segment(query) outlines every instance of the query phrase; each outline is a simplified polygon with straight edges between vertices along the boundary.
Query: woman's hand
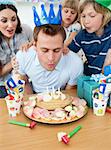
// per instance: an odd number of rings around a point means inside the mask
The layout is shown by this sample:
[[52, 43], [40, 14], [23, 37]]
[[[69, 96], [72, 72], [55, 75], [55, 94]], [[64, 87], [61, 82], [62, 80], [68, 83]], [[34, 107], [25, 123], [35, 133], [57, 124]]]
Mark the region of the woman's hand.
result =
[[33, 39], [32, 41], [24, 43], [24, 44], [20, 46], [20, 50], [25, 51], [27, 51], [31, 46], [35, 46], [35, 43]]

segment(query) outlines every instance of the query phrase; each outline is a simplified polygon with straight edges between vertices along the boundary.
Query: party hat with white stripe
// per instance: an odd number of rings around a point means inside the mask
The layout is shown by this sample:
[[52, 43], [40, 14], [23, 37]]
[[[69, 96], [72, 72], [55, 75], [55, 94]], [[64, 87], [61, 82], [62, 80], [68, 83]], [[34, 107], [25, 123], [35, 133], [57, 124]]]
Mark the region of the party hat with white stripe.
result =
[[36, 6], [37, 7], [33, 6], [33, 8], [34, 22], [36, 26], [41, 26], [47, 24], [54, 24], [58, 25], [56, 24], [61, 24], [62, 20], [62, 18], [61, 11], [62, 7], [60, 3], [60, 0], [40, 0], [39, 2], [35, 4]]
[[0, 0], [0, 5], [3, 4], [15, 5], [16, 4], [15, 0]]

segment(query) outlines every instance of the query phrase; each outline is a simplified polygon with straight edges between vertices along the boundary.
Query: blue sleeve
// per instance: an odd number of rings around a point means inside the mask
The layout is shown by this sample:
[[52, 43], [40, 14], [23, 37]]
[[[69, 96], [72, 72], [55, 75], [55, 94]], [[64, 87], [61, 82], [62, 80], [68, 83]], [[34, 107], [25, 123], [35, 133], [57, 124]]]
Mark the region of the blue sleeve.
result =
[[81, 41], [82, 33], [82, 29], [75, 37], [68, 47], [70, 50], [76, 53], [81, 49]]

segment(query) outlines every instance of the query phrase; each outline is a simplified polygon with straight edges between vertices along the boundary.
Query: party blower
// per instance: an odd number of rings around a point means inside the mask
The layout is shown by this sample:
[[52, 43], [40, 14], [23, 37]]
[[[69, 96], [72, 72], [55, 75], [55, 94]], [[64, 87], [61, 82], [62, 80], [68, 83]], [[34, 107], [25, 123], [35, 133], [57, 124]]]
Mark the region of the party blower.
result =
[[[78, 126], [72, 131], [68, 134], [62, 132], [60, 133], [65, 134], [61, 136], [61, 141], [65, 143], [66, 144], [68, 144], [70, 140], [70, 138], [82, 128], [82, 126], [78, 125], [80, 126]], [[60, 140], [59, 139], [59, 141], [60, 141]]]
[[19, 122], [14, 120], [10, 120], [9, 122], [8, 120], [8, 123], [22, 126], [31, 128], [32, 129], [36, 126], [36, 122], [32, 121], [30, 124], [28, 123]]

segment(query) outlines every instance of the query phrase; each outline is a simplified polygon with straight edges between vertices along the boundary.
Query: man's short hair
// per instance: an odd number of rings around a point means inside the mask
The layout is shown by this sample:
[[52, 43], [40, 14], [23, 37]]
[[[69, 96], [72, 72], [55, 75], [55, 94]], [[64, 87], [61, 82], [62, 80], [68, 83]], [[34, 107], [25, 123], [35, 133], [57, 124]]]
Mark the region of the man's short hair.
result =
[[61, 25], [48, 25], [50, 24], [38, 27], [35, 27], [34, 30], [33, 35], [34, 41], [37, 41], [38, 35], [41, 30], [43, 30], [41, 31], [47, 35], [52, 36], [56, 36], [54, 35], [60, 34], [63, 38], [63, 43], [66, 38], [66, 33], [64, 29]]

